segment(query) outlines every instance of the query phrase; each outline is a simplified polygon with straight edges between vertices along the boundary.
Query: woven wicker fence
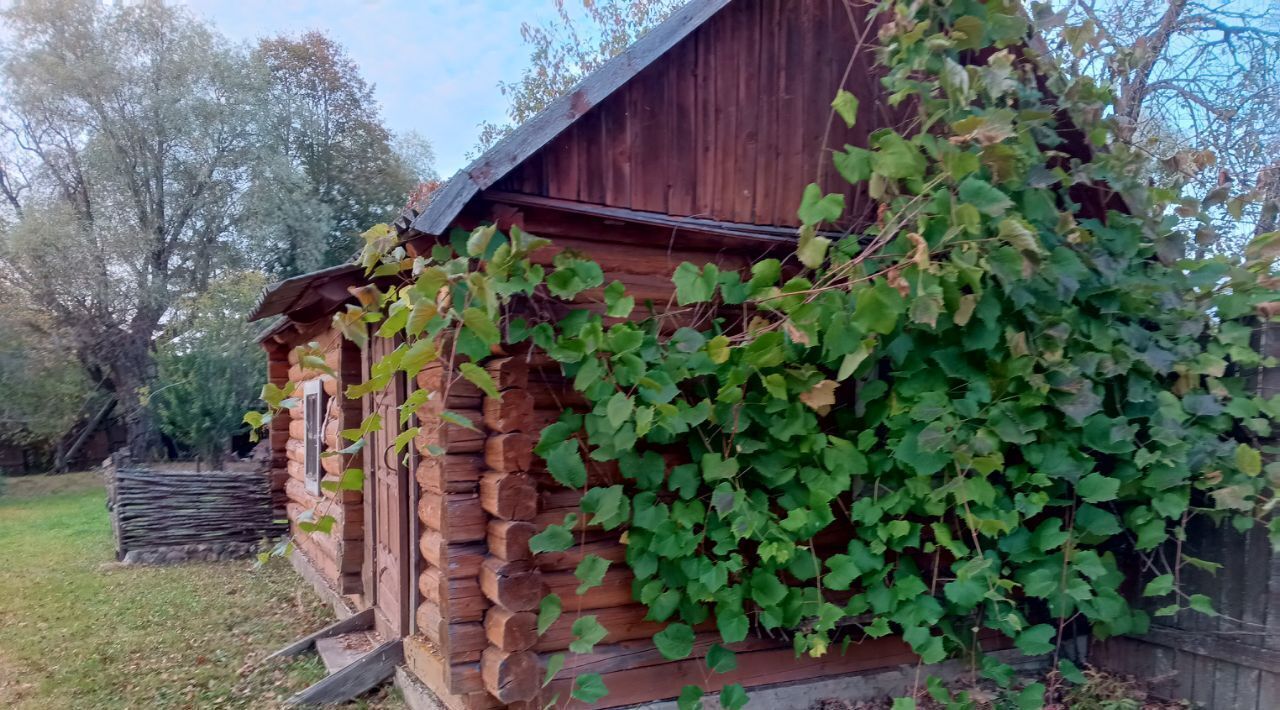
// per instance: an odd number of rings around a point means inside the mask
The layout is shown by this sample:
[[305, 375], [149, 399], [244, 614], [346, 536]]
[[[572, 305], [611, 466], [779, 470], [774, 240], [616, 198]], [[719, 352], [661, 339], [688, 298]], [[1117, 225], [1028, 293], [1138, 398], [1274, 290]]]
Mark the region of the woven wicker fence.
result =
[[263, 540], [283, 535], [285, 529], [273, 519], [270, 482], [265, 469], [195, 471], [166, 469], [133, 463], [118, 454], [103, 464], [118, 559], [126, 562], [157, 563], [225, 559], [250, 555], [258, 550]]

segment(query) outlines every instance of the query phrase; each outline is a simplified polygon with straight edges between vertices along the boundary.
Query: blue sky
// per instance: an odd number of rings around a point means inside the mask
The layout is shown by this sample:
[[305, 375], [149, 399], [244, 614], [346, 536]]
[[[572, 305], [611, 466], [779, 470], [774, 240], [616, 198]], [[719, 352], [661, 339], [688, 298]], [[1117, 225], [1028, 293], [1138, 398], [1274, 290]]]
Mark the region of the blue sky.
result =
[[210, 20], [233, 41], [251, 41], [263, 35], [294, 34], [313, 29], [323, 30], [345, 47], [368, 81], [374, 84], [386, 124], [395, 132], [415, 130], [433, 143], [437, 156], [437, 168], [444, 178], [465, 165], [465, 154], [474, 146], [480, 121], [503, 119], [506, 102], [496, 86], [500, 80], [516, 80], [527, 63], [528, 51], [520, 36], [521, 23], [554, 17], [554, 0], [271, 0], [251, 2], [240, 0], [186, 0], [186, 4], [198, 15]]

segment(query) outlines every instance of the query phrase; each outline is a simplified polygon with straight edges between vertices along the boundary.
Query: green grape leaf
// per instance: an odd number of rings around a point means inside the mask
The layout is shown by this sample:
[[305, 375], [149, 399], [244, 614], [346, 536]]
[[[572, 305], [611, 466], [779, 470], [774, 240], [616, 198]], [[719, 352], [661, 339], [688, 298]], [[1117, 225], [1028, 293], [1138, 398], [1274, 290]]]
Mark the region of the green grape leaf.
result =
[[562, 609], [562, 602], [559, 596], [555, 594], [549, 594], [542, 599], [539, 606], [539, 610], [537, 618], [537, 632], [539, 636], [545, 634], [552, 624], [561, 617]]
[[805, 188], [800, 206], [797, 213], [802, 225], [811, 226], [823, 222], [836, 222], [845, 210], [844, 195], [836, 193], [823, 194], [821, 188], [815, 183], [811, 183]]
[[606, 307], [606, 316], [620, 318], [628, 318], [635, 307], [635, 297], [627, 296], [625, 286], [622, 282], [615, 280], [604, 291]]
[[709, 649], [706, 656], [706, 663], [709, 669], [717, 673], [726, 673], [737, 669], [737, 662], [735, 653], [719, 644], [713, 644]]
[[473, 363], [467, 362], [459, 365], [459, 371], [465, 379], [473, 384], [488, 396], [500, 400], [501, 396], [493, 380], [487, 371]]
[[1119, 488], [1120, 481], [1106, 477], [1098, 473], [1091, 473], [1080, 480], [1076, 487], [1077, 494], [1084, 500], [1090, 503], [1097, 503], [1116, 500]]
[[571, 643], [569, 649], [572, 653], [583, 654], [590, 653], [596, 644], [607, 636], [607, 631], [598, 621], [596, 615], [587, 615], [576, 619], [572, 625], [571, 630], [574, 639]]
[[972, 205], [984, 214], [994, 217], [998, 217], [1002, 215], [1010, 208], [1014, 206], [1013, 202], [1004, 192], [985, 181], [974, 177], [969, 177], [960, 183], [958, 192], [959, 200]]
[[1015, 639], [1015, 646], [1025, 654], [1031, 656], [1044, 654], [1053, 650], [1057, 633], [1053, 626], [1046, 624], [1038, 624], [1027, 629], [1018, 634]]
[[547, 552], [562, 552], [573, 546], [574, 540], [571, 528], [576, 524], [577, 516], [570, 514], [563, 525], [549, 525], [543, 530], [530, 538], [530, 550], [535, 554]]
[[609, 692], [600, 674], [596, 673], [579, 675], [576, 680], [571, 694], [573, 698], [589, 705], [597, 702], [607, 696]]
[[574, 573], [580, 584], [575, 592], [579, 595], [583, 594], [588, 590], [601, 584], [607, 570], [610, 565], [609, 561], [594, 554], [588, 554], [578, 563]]
[[698, 685], [684, 685], [676, 702], [677, 706], [677, 710], [702, 710], [704, 706], [702, 702], [704, 691]]
[[545, 455], [548, 470], [552, 477], [563, 485], [573, 488], [582, 488], [586, 483], [587, 479], [585, 466], [579, 452], [579, 442], [575, 439], [569, 439], [553, 445]]
[[679, 623], [673, 623], [654, 635], [653, 640], [655, 645], [664, 658], [671, 660], [678, 660], [688, 657], [692, 652], [695, 637], [692, 628], [685, 624]]
[[721, 706], [726, 710], [740, 710], [745, 707], [748, 701], [748, 695], [742, 685], [737, 683], [726, 685], [720, 692], [719, 699]]
[[859, 101], [857, 97], [841, 87], [831, 105], [839, 116], [843, 119], [847, 127], [851, 128], [856, 124]]

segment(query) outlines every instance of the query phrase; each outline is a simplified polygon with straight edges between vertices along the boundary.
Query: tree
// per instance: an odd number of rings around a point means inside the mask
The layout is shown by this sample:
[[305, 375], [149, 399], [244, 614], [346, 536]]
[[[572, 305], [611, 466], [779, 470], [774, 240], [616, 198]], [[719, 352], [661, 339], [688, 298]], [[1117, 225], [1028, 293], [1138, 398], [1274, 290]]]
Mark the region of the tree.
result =
[[400, 158], [379, 118], [370, 88], [338, 45], [320, 34], [265, 40], [253, 51], [235, 47], [183, 9], [158, 1], [106, 4], [93, 0], [17, 0], [0, 11], [7, 30], [0, 39], [0, 301], [22, 300], [39, 320], [61, 334], [92, 383], [115, 395], [133, 456], [143, 458], [160, 450], [159, 428], [141, 393], [156, 389], [155, 339], [174, 316], [173, 304], [190, 302], [225, 275], [263, 267], [277, 275], [291, 275], [349, 258], [358, 232], [393, 215], [420, 177], [432, 173], [430, 144], [410, 135], [403, 144], [411, 157]]
[[477, 153], [488, 148], [512, 129], [540, 111], [554, 99], [564, 94], [609, 59], [620, 53], [650, 29], [664, 20], [687, 0], [582, 0], [581, 14], [571, 11], [564, 0], [556, 0], [557, 18], [541, 25], [522, 24], [522, 39], [530, 48], [530, 64], [517, 82], [501, 82], [498, 87], [510, 100], [507, 124], [482, 123]]
[[[16, 319], [5, 313], [0, 315], [0, 391], [0, 440], [48, 452], [60, 446], [75, 426], [92, 411], [102, 408], [104, 394], [93, 385], [70, 350], [56, 332], [32, 327], [27, 320]], [[7, 303], [7, 308], [14, 309], [19, 304]]]
[[5, 139], [4, 190], [12, 218], [0, 251], [0, 289], [24, 296], [69, 335], [75, 354], [97, 380], [116, 394], [132, 454], [142, 458], [158, 450], [159, 438], [153, 417], [139, 397], [154, 376], [153, 339], [175, 299], [201, 291], [220, 268], [240, 260], [244, 245], [235, 229], [248, 166], [258, 148], [254, 127], [262, 103], [258, 73], [216, 34], [182, 10], [156, 2], [101, 4], [92, 0], [18, 0], [0, 14], [10, 29], [1, 47], [0, 75], [4, 79], [0, 129]]
[[[1201, 198], [1226, 184], [1252, 185], [1263, 170], [1280, 162], [1280, 124], [1274, 120], [1280, 109], [1280, 6], [1247, 0], [1055, 0], [1036, 7], [1038, 23], [1070, 78], [1089, 76], [1115, 93], [1114, 116], [1118, 134], [1135, 149], [1161, 158], [1165, 176], [1188, 181]], [[1218, 249], [1237, 252], [1253, 230], [1226, 228]], [[1235, 216], [1220, 210], [1220, 227]], [[1262, 215], [1255, 209], [1246, 215], [1255, 223]], [[1211, 246], [1200, 244], [1201, 254]]]
[[430, 141], [416, 131], [411, 130], [396, 134], [393, 140], [393, 149], [411, 176], [419, 185], [439, 180], [439, 174], [436, 168], [436, 156], [434, 148]]
[[178, 444], [196, 454], [204, 462], [215, 467], [227, 455], [232, 437], [245, 431], [242, 414], [253, 407], [265, 378], [265, 357], [254, 338], [256, 327], [245, 320], [267, 280], [258, 272], [243, 272], [227, 275], [213, 282], [207, 291], [181, 304], [157, 346], [158, 376], [156, 388], [150, 395], [163, 431]]
[[252, 199], [265, 228], [275, 230], [272, 254], [264, 261], [278, 275], [289, 276], [349, 259], [357, 246], [359, 234], [372, 225], [392, 218], [416, 183], [434, 176], [434, 154], [429, 143], [415, 134], [403, 136], [398, 144], [408, 155], [397, 153], [395, 139], [382, 125], [372, 87], [360, 75], [357, 67], [336, 42], [320, 32], [309, 32], [297, 38], [277, 37], [259, 41], [253, 59], [264, 67], [269, 77], [268, 100], [271, 110], [265, 126], [271, 143], [279, 148], [274, 160], [264, 164]]

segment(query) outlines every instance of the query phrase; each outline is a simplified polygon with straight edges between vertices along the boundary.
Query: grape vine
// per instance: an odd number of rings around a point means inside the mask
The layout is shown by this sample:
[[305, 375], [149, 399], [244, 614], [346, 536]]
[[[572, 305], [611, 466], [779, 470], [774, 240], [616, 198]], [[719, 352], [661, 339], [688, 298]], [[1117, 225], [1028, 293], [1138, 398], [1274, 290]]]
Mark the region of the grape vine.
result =
[[[840, 176], [865, 188], [877, 207], [870, 215], [849, 214], [843, 197], [810, 184], [798, 204], [801, 227], [793, 256], [757, 261], [747, 273], [687, 262], [673, 271], [674, 303], [641, 305], [587, 256], [564, 251], [546, 268], [531, 258], [550, 243], [519, 231], [482, 227], [411, 259], [385, 226], [368, 232], [364, 262], [374, 276], [400, 278], [395, 286], [368, 289], [336, 322], [358, 340], [368, 324], [406, 341], [348, 396], [364, 396], [438, 361], [495, 398], [498, 388], [479, 364], [495, 348], [526, 344], [554, 360], [588, 403], [542, 431], [536, 451], [559, 484], [582, 491], [581, 514], [539, 532], [530, 543], [535, 554], [568, 550], [587, 526], [624, 533], [634, 596], [664, 628], [653, 641], [667, 660], [692, 656], [696, 632], [714, 628], [721, 640], [704, 655], [708, 671], [727, 672], [737, 665], [731, 648], [756, 630], [786, 633], [799, 655], [839, 653], [843, 644], [897, 633], [927, 664], [967, 655], [997, 684], [1009, 685], [1011, 670], [983, 656], [981, 638], [997, 633], [1030, 655], [1056, 653], [1064, 637], [1086, 627], [1099, 637], [1144, 631], [1152, 616], [1125, 596], [1130, 585], [1161, 601], [1155, 617], [1190, 609], [1213, 614], [1212, 600], [1180, 590], [1182, 566], [1208, 564], [1168, 548], [1184, 538], [1190, 520], [1204, 515], [1242, 530], [1264, 523], [1280, 539], [1272, 516], [1280, 468], [1262, 461], [1280, 401], [1255, 395], [1247, 376], [1264, 364], [1250, 340], [1277, 295], [1273, 270], [1280, 234], [1260, 234], [1243, 258], [1186, 259], [1185, 234], [1214, 238], [1208, 208], [1228, 202], [1235, 213], [1251, 196], [1216, 194], [1203, 203], [1142, 182], [1138, 153], [1112, 137], [1105, 87], [1062, 84], [1028, 47], [1028, 23], [1013, 2], [882, 2], [878, 52], [889, 102], [917, 111], [909, 130], [876, 130], [865, 147], [846, 146], [830, 155]], [[572, 653], [589, 653], [608, 633], [593, 614], [581, 614], [573, 623]], [[577, 568], [580, 594], [601, 583], [611, 563], [588, 554]], [[590, 704], [609, 692], [600, 675], [577, 676], [572, 695]], [[539, 633], [561, 616], [562, 600], [552, 594], [540, 605]], [[1018, 707], [1039, 707], [1045, 688], [1032, 686], [1007, 696]], [[842, 91], [831, 109], [852, 126], [858, 99]], [[719, 697], [727, 709], [746, 704], [745, 689], [729, 684]], [[690, 685], [679, 694], [681, 708], [698, 706], [704, 689]], [[599, 481], [589, 469], [614, 462], [622, 479]], [[930, 682], [933, 698], [962, 708], [965, 700]], [[410, 413], [447, 393], [423, 393], [401, 409]], [[465, 418], [440, 408], [438, 425], [472, 426]], [[1088, 145], [1084, 154], [1065, 143], [1072, 132]], [[554, 656], [546, 680], [562, 669], [564, 656]]]

